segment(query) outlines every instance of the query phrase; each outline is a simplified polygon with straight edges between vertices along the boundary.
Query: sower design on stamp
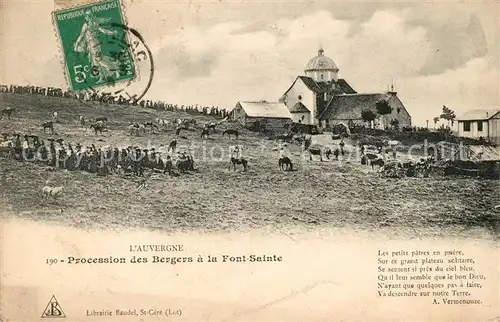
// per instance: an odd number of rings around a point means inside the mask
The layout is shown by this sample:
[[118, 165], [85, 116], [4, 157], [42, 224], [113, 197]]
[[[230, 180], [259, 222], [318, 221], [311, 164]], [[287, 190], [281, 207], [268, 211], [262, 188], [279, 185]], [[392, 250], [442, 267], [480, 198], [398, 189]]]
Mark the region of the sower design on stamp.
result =
[[116, 27], [125, 24], [119, 0], [113, 0], [94, 3], [75, 8], [57, 11], [53, 12], [54, 20], [62, 48], [68, 81], [68, 85], [74, 90], [83, 90], [88, 88], [112, 84], [122, 81], [134, 79], [136, 75], [133, 57], [126, 32], [123, 28]]

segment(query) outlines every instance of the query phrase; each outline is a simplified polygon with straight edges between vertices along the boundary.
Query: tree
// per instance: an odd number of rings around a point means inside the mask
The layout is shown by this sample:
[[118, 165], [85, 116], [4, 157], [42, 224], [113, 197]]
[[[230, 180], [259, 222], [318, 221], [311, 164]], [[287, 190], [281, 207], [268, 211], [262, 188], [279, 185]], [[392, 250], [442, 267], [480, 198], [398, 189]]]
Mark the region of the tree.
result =
[[448, 126], [450, 126], [450, 122], [451, 122], [451, 126], [453, 126], [456, 116], [454, 111], [444, 105], [443, 106], [442, 113], [440, 116], [440, 118], [445, 120], [448, 122]]
[[370, 124], [370, 128], [371, 126], [371, 122], [375, 120], [376, 118], [376, 113], [370, 110], [364, 110], [363, 112], [362, 110], [361, 116], [363, 120], [364, 121]]
[[438, 120], [439, 122], [440, 117], [434, 117], [433, 119], [434, 125], [434, 129], [436, 127]]
[[392, 112], [392, 108], [387, 100], [381, 100], [376, 103], [376, 109], [378, 114], [380, 115], [384, 115], [389, 114]]

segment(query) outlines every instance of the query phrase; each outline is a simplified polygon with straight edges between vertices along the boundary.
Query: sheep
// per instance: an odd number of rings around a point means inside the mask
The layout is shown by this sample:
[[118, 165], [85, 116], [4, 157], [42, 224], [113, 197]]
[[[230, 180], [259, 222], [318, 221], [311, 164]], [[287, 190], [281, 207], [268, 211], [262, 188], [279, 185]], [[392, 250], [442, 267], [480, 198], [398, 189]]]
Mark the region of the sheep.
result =
[[51, 196], [55, 199], [59, 196], [64, 192], [64, 187], [60, 186], [59, 187], [55, 187], [45, 186], [44, 188], [43, 186], [42, 193], [44, 198]]

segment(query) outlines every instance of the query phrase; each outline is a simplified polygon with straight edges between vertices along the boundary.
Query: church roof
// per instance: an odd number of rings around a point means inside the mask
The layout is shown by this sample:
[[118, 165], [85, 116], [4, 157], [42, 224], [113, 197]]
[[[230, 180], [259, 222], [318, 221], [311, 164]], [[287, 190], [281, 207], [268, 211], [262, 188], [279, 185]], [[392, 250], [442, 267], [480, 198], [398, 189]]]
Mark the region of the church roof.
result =
[[291, 109], [290, 107], [290, 113], [305, 113], [310, 112], [308, 108], [303, 104], [301, 102], [297, 102]]
[[345, 94], [356, 94], [357, 92], [343, 79], [338, 79], [337, 84], [340, 88]]
[[299, 77], [310, 90], [316, 93], [321, 93], [328, 92], [331, 87], [331, 86], [325, 83], [315, 82], [312, 78], [305, 76], [299, 76]]
[[354, 94], [357, 92], [343, 79], [339, 79], [336, 83], [335, 89], [332, 89], [332, 84], [327, 83], [323, 82], [317, 82], [311, 78], [306, 76], [298, 76], [302, 81], [309, 89], [315, 93], [319, 93], [332, 92], [335, 94]]
[[337, 95], [333, 96], [324, 112], [320, 115], [319, 119], [361, 119], [361, 112], [365, 110], [371, 110], [376, 112], [376, 103], [381, 100], [387, 99], [390, 97], [385, 93], [371, 93], [369, 94], [351, 94]]
[[277, 102], [269, 102], [261, 101], [257, 102], [249, 101], [239, 101], [238, 103], [243, 109], [247, 116], [252, 117], [257, 117], [280, 118], [291, 118], [290, 112], [285, 104]]
[[305, 71], [324, 71], [322, 70], [331, 71], [337, 71], [339, 70], [337, 66], [332, 59], [326, 56], [324, 56], [324, 50], [320, 49], [317, 56], [311, 58], [306, 66]]

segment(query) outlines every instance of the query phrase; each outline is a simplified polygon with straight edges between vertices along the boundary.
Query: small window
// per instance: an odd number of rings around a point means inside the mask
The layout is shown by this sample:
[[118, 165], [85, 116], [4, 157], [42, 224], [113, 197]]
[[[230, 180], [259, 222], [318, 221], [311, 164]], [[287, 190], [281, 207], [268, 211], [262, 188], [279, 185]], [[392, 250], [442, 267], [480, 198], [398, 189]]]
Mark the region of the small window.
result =
[[302, 96], [300, 95], [298, 95], [298, 99], [299, 101], [302, 100]]
[[471, 122], [469, 121], [465, 121], [464, 124], [464, 132], [470, 132], [471, 130]]
[[322, 80], [324, 79], [324, 75], [322, 73], [320, 76], [321, 81]]
[[483, 123], [482, 121], [478, 121], [477, 123], [477, 127], [479, 132], [483, 131]]
[[398, 106], [397, 111], [397, 113], [400, 114], [401, 110]]

